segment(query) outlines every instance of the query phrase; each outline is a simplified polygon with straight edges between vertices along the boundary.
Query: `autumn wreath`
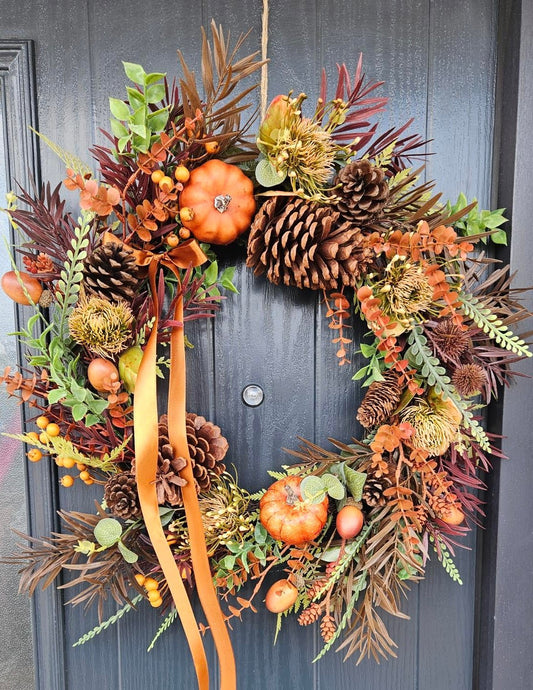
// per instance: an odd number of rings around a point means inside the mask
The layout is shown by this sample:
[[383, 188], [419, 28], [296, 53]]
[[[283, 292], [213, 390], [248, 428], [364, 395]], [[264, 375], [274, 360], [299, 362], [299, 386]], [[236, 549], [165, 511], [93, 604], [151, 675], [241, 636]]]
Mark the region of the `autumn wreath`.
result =
[[[378, 611], [401, 615], [400, 598], [409, 582], [420, 580], [433, 552], [454, 581], [461, 579], [452, 559], [454, 542], [480, 520], [479, 474], [498, 453], [494, 435], [482, 428], [482, 409], [513, 376], [509, 366], [532, 353], [510, 329], [528, 316], [510, 285], [508, 266], [495, 268], [478, 243], [506, 243], [502, 211], [485, 211], [461, 196], [455, 205], [442, 203], [431, 182], [422, 182], [426, 143], [404, 126], [381, 133], [373, 122], [388, 100], [373, 95], [379, 84], [365, 82], [360, 61], [353, 77], [340, 65], [333, 99], [324, 74], [316, 106], [306, 111], [305, 95], [278, 95], [268, 107], [256, 135], [247, 138], [251, 121], [240, 123], [253, 87], [244, 88], [241, 81], [263, 66], [256, 54], [238, 58], [242, 37], [232, 49], [222, 31], [213, 24], [211, 41], [202, 33], [202, 95], [181, 53], [182, 79], [171, 84], [162, 73], [146, 73], [140, 65], [126, 62], [127, 100], [111, 99], [111, 144], [92, 149], [99, 174], [40, 135], [68, 165], [64, 187], [79, 192], [80, 217], [67, 211], [59, 190], [46, 185], [37, 196], [23, 190], [9, 196], [8, 214], [25, 241], [14, 249], [23, 264], [1, 278], [5, 293], [34, 312], [18, 337], [27, 354], [26, 366], [2, 374], [9, 395], [19, 395], [35, 413], [26, 433], [15, 436], [29, 446], [28, 461], [56, 462], [64, 488], [81, 483], [101, 488], [95, 512], [61, 511], [62, 532], [28, 542], [11, 560], [21, 564], [22, 588], [32, 593], [39, 582], [46, 586], [64, 570], [76, 575], [67, 584], [78, 588], [70, 603], [102, 604], [111, 595], [121, 608], [80, 640], [80, 645], [144, 602], [161, 610], [163, 618], [154, 642], [179, 616], [187, 634], [201, 688], [207, 687], [207, 666], [200, 635], [211, 629], [221, 660], [222, 688], [235, 687], [235, 671], [226, 625], [252, 606], [267, 573], [280, 568], [284, 574], [266, 593], [265, 606], [280, 617], [295, 613], [301, 625], [318, 624], [324, 643], [319, 658], [339, 640], [347, 656], [394, 656], [394, 646]], [[328, 450], [305, 440], [292, 454], [293, 463], [271, 473], [275, 483], [251, 496], [228, 470], [228, 444], [219, 426], [185, 407], [185, 321], [216, 315], [223, 289], [235, 293], [232, 268], [219, 272], [216, 247], [236, 242], [246, 253], [246, 266], [274, 283], [322, 291], [339, 364], [348, 369], [349, 319], [360, 316], [370, 331], [359, 349], [368, 363], [352, 375], [367, 391], [355, 416], [365, 430], [364, 438], [338, 440]], [[158, 413], [156, 375], [169, 379], [169, 408]], [[208, 623], [196, 623], [189, 599], [197, 589]]]

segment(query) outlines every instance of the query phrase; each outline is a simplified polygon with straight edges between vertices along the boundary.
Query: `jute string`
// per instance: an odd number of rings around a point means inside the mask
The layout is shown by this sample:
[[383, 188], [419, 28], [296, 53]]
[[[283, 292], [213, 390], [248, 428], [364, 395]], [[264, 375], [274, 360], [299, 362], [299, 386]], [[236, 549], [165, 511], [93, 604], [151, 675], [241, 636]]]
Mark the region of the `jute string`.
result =
[[[268, 42], [269, 20], [269, 0], [263, 0], [262, 24], [261, 45], [261, 56], [263, 61], [266, 61], [268, 56]], [[260, 100], [260, 104], [261, 120], [263, 120], [266, 114], [268, 97], [268, 63], [264, 63], [261, 69]]]

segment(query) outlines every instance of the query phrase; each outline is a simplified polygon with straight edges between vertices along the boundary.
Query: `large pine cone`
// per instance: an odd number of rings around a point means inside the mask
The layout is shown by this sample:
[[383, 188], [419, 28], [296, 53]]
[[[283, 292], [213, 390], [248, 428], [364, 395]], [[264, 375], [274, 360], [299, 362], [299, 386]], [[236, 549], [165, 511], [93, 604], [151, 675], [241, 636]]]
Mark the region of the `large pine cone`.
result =
[[398, 407], [402, 393], [402, 389], [398, 382], [398, 377], [396, 373], [392, 371], [388, 371], [383, 374], [384, 380], [373, 382], [369, 387], [362, 401], [357, 414], [357, 419], [363, 427], [368, 428], [374, 427], [379, 425], [389, 417], [392, 412]]
[[140, 509], [134, 473], [124, 472], [111, 476], [107, 481], [104, 487], [104, 498], [109, 509], [115, 516], [125, 520], [135, 518], [140, 515]]
[[[188, 446], [193, 472], [198, 493], [208, 491], [213, 477], [220, 476], [226, 468], [222, 461], [226, 455], [229, 445], [226, 439], [222, 436], [220, 427], [193, 413], [187, 413], [186, 420], [186, 429]], [[163, 415], [159, 421], [159, 449], [158, 470], [156, 480], [158, 500], [159, 504], [182, 505], [182, 499], [180, 487], [185, 485], [186, 481], [179, 476], [179, 472], [186, 466], [185, 458], [179, 457], [173, 458], [173, 452], [168, 435], [168, 415]]]
[[367, 160], [361, 160], [350, 163], [337, 174], [336, 183], [342, 185], [335, 191], [340, 200], [337, 204], [337, 208], [340, 212], [343, 219], [361, 226], [370, 223], [378, 217], [388, 201], [390, 190], [383, 170], [373, 165]]
[[247, 266], [254, 269], [256, 276], [266, 271], [269, 280], [274, 283], [314, 289], [338, 289], [342, 286], [354, 287], [359, 277], [371, 260], [371, 252], [364, 244], [364, 238], [359, 229], [351, 223], [341, 223], [339, 213], [330, 206], [323, 206], [301, 198], [278, 196], [265, 201], [252, 223], [248, 245]]
[[135, 296], [139, 280], [139, 269], [131, 251], [122, 245], [113, 242], [99, 245], [86, 259], [84, 269], [84, 285], [87, 292], [108, 300], [116, 302], [122, 301], [131, 302]]

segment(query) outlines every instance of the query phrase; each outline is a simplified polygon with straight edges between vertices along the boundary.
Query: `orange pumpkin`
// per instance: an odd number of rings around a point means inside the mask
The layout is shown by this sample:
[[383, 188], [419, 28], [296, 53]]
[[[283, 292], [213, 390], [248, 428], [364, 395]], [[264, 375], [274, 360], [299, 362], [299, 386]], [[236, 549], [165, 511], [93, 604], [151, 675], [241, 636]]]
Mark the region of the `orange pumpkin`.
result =
[[212, 159], [192, 171], [188, 181], [180, 196], [180, 215], [183, 225], [191, 231], [197, 240], [214, 244], [225, 245], [232, 242], [249, 227], [255, 211], [256, 206], [253, 194], [253, 183], [237, 166], [225, 163], [217, 159]]
[[302, 498], [300, 487], [303, 478], [295, 476], [290, 476], [273, 483], [263, 496], [260, 502], [260, 520], [262, 525], [273, 538], [295, 546], [299, 546], [315, 539], [324, 527], [327, 519], [329, 502], [327, 496], [319, 503], [314, 504]]

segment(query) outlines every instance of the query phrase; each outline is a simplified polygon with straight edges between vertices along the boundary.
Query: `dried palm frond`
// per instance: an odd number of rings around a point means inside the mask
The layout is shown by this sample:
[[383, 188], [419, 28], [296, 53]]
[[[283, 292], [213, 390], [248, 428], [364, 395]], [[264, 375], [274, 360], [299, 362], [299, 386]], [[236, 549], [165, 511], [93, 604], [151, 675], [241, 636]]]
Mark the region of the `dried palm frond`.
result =
[[211, 21], [212, 43], [207, 37], [206, 32], [202, 28], [202, 64], [201, 69], [204, 98], [199, 93], [194, 72], [190, 70], [181, 52], [178, 53], [183, 72], [183, 77], [180, 82], [185, 117], [194, 118], [198, 109], [202, 111], [205, 121], [205, 134], [209, 136], [215, 134], [223, 136], [222, 145], [227, 148], [240, 142], [244, 129], [240, 123], [241, 113], [251, 106], [243, 100], [258, 87], [257, 82], [235, 93], [242, 80], [251, 75], [262, 67], [265, 62], [258, 59], [259, 50], [238, 60], [237, 54], [249, 34], [241, 34], [231, 50], [229, 33], [225, 36], [223, 30]]
[[[86, 607], [97, 602], [99, 619], [102, 620], [104, 602], [109, 595], [119, 604], [129, 602], [128, 587], [134, 573], [131, 565], [126, 562], [116, 545], [110, 547], [100, 552], [95, 551], [87, 556], [75, 549], [82, 543], [94, 543], [94, 528], [103, 517], [109, 517], [105, 513], [89, 514], [72, 511], [58, 511], [59, 516], [69, 531], [59, 533], [54, 531], [48, 538], [37, 538], [17, 532], [15, 533], [28, 542], [28, 546], [20, 546], [20, 553], [4, 559], [3, 562], [22, 565], [19, 592], [27, 592], [31, 597], [39, 584], [44, 590], [53, 583], [63, 570], [73, 571], [77, 573], [74, 579], [60, 586], [62, 589], [80, 586], [84, 589], [67, 602], [74, 605], [84, 603]], [[130, 531], [128, 536], [127, 545], [131, 546], [136, 534]]]

